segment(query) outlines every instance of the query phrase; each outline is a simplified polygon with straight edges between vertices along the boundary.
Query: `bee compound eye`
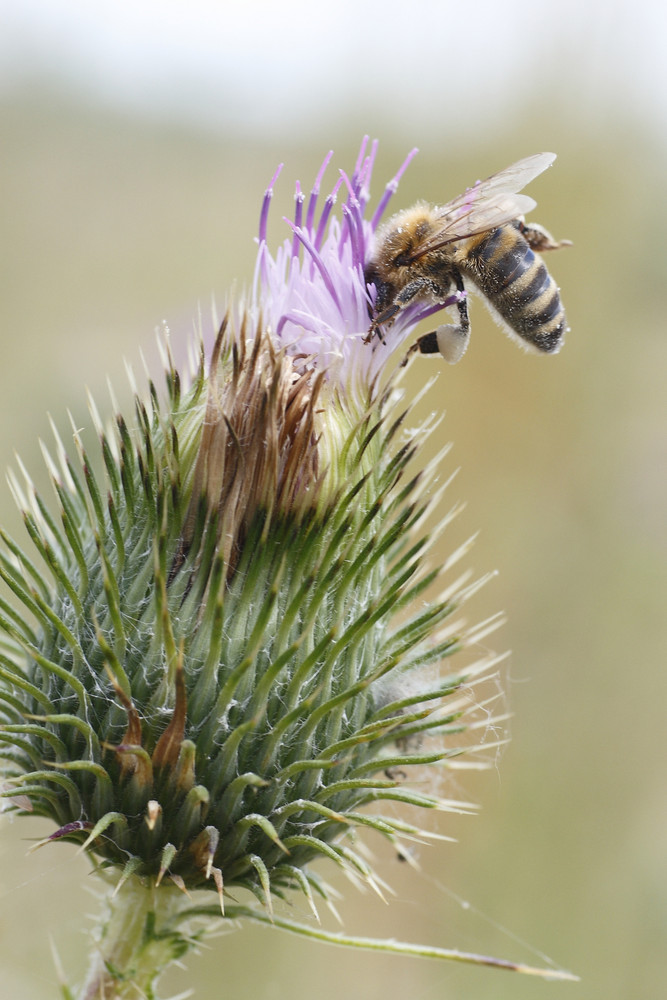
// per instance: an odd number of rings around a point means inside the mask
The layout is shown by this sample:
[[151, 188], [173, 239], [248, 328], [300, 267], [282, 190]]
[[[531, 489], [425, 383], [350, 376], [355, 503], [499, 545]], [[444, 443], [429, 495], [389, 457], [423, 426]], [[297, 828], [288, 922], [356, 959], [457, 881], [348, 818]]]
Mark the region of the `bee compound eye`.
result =
[[454, 325], [441, 325], [436, 331], [438, 350], [446, 362], [450, 364], [456, 364], [463, 356], [467, 348], [469, 340], [469, 331], [460, 326]]

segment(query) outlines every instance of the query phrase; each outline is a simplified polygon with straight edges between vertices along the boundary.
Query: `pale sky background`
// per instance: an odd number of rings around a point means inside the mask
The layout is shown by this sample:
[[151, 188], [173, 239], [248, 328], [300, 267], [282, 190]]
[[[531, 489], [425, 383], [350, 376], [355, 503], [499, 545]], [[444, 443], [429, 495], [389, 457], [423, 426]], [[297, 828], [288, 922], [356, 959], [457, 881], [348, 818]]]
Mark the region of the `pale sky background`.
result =
[[667, 122], [667, 6], [657, 0], [502, 0], [469, 0], [465, 4], [448, 0], [339, 0], [334, 5], [301, 0], [231, 2], [208, 0], [118, 0], [108, 3], [79, 0], [0, 0], [0, 94], [40, 78], [118, 107], [269, 134], [321, 132], [354, 107], [360, 116], [384, 114], [393, 127], [409, 136], [420, 130], [444, 141], [466, 126], [493, 123], [531, 95], [556, 94], [579, 114], [594, 118], [601, 108], [646, 120], [661, 135]]

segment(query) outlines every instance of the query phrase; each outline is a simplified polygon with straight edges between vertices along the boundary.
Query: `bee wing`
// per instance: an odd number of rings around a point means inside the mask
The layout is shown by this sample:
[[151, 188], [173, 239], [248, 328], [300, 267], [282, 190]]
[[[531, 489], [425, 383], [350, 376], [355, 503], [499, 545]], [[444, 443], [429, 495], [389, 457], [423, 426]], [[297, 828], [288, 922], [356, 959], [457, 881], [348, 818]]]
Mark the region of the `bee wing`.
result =
[[555, 161], [557, 155], [553, 153], [539, 153], [520, 160], [501, 171], [492, 175], [485, 180], [479, 181], [465, 192], [457, 201], [463, 199], [470, 191], [481, 190], [489, 193], [494, 192], [517, 193]]
[[511, 221], [533, 209], [537, 203], [531, 197], [517, 193], [533, 179], [546, 169], [557, 157], [552, 153], [539, 153], [521, 160], [484, 180], [477, 182], [462, 194], [437, 211], [438, 229], [429, 239], [420, 244], [412, 256], [414, 260], [449, 243], [484, 232]]

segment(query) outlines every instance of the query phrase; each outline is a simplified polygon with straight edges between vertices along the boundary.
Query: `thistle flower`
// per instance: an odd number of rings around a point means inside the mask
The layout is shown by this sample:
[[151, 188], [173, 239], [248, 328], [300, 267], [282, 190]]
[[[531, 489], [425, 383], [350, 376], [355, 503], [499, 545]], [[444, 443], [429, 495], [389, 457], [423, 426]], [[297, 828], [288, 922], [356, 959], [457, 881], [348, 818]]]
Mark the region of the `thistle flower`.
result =
[[[149, 992], [159, 971], [193, 944], [192, 919], [215, 911], [196, 890], [216, 890], [217, 911], [333, 938], [273, 914], [273, 898], [300, 892], [315, 913], [315, 896], [327, 900], [330, 890], [310, 862], [328, 858], [354, 880], [382, 891], [382, 879], [352, 843], [350, 833], [366, 827], [398, 845], [432, 836], [394, 805], [419, 810], [468, 811], [469, 806], [423, 790], [424, 768], [440, 772], [477, 747], [461, 735], [478, 705], [475, 687], [498, 663], [493, 656], [449, 667], [450, 656], [485, 630], [462, 633], [450, 616], [474, 588], [464, 578], [444, 585], [439, 599], [426, 599], [441, 572], [427, 567], [430, 540], [424, 530], [434, 469], [420, 471], [414, 460], [426, 430], [406, 431], [396, 380], [388, 376], [388, 360], [428, 308], [403, 308], [385, 339], [367, 343], [370, 300], [363, 273], [374, 231], [411, 156], [388, 186], [370, 221], [365, 216], [374, 156], [364, 142], [352, 177], [343, 174], [319, 208], [326, 159], [306, 202], [298, 185], [290, 235], [273, 255], [266, 242], [270, 186], [261, 209], [258, 256], [252, 297], [229, 306], [208, 365], [201, 356], [188, 386], [165, 350], [166, 392], [150, 384], [147, 402], [138, 395], [133, 426], [119, 414], [108, 431], [91, 403], [103, 468], [74, 430], [74, 459], [56, 434], [56, 457], [46, 456], [58, 503], [53, 514], [26, 477], [12, 482], [37, 559], [5, 535], [0, 572], [14, 599], [0, 601], [3, 799], [15, 812], [45, 815], [57, 825], [45, 842], [78, 842], [115, 890], [83, 997], [130, 996], [137, 987]], [[431, 948], [441, 956], [504, 963]], [[238, 903], [238, 889], [247, 889], [255, 903]], [[344, 196], [340, 219], [332, 211], [339, 192]]]

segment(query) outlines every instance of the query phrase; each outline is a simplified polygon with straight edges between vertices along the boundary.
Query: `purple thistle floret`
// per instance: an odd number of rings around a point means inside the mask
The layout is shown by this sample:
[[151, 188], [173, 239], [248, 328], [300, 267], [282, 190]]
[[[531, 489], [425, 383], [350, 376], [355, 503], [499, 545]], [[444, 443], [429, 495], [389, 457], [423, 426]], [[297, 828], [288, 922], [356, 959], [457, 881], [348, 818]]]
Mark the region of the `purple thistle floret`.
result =
[[[382, 337], [375, 335], [369, 343], [368, 336], [376, 289], [366, 284], [364, 270], [372, 251], [375, 233], [399, 182], [418, 150], [412, 150], [387, 186], [370, 220], [365, 217], [377, 144], [374, 140], [367, 155], [368, 137], [364, 137], [352, 177], [341, 171], [317, 218], [317, 209], [323, 177], [333, 154], [328, 152], [312, 186], [304, 218], [304, 195], [297, 181], [294, 220], [284, 219], [292, 233], [272, 255], [267, 244], [267, 220], [273, 189], [282, 166], [276, 171], [264, 195], [259, 224], [259, 244], [253, 295], [255, 309], [281, 346], [290, 354], [304, 357], [340, 389], [374, 385], [389, 357], [406, 339], [418, 322], [457, 300], [455, 295], [446, 304], [414, 303], [401, 310]], [[339, 217], [332, 211], [341, 187], [348, 192]]]

